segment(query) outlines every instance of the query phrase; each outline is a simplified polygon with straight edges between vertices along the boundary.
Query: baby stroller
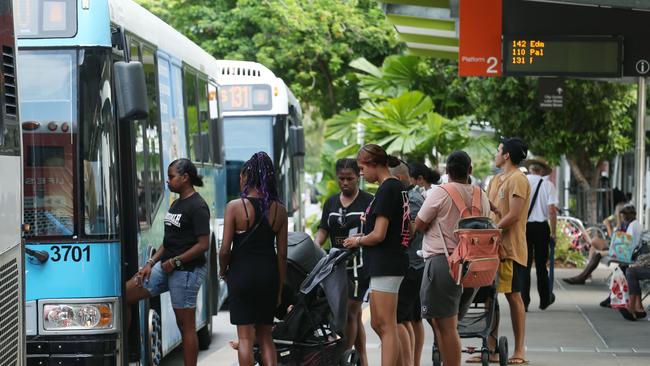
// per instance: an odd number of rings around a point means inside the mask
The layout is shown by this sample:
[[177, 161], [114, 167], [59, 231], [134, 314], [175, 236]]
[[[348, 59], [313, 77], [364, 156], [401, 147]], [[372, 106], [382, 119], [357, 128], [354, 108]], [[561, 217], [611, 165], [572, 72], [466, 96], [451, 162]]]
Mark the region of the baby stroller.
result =
[[[315, 366], [354, 365], [357, 361], [356, 353], [352, 350], [346, 350], [343, 335], [347, 319], [347, 282], [346, 263], [352, 252], [345, 250], [339, 250], [333, 249], [328, 255], [320, 260], [301, 284], [295, 298], [294, 306], [286, 315], [281, 322], [276, 323], [273, 330], [273, 337], [277, 352], [279, 365], [288, 366]], [[255, 360], [261, 364], [261, 354], [256, 347], [255, 352]]]
[[[488, 347], [488, 337], [495, 337], [491, 334], [495, 319], [499, 312], [499, 308], [496, 287], [494, 283], [490, 286], [482, 287], [479, 289], [468, 288], [464, 289], [461, 299], [459, 312], [458, 331], [460, 338], [481, 338], [482, 344], [480, 349], [481, 355], [481, 362], [483, 366], [488, 366], [490, 351]], [[499, 362], [501, 366], [507, 365], [508, 355], [508, 342], [507, 337], [503, 336], [498, 339], [497, 345], [497, 349], [499, 356]], [[440, 353], [434, 338], [433, 353], [433, 365], [438, 366], [442, 365]], [[476, 352], [476, 347], [468, 347], [461, 352], [472, 354]]]
[[308, 234], [301, 232], [288, 232], [287, 268], [283, 291], [282, 301], [275, 315], [279, 319], [283, 319], [286, 314], [286, 309], [291, 305], [296, 303], [300, 287], [303, 282], [321, 259], [326, 256], [325, 251], [316, 245]]

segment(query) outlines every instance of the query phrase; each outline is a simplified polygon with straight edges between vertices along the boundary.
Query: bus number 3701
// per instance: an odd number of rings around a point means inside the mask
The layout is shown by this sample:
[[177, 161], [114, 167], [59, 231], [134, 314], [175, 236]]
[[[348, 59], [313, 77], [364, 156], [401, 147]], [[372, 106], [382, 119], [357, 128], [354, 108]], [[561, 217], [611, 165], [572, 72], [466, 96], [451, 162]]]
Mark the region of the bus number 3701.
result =
[[55, 245], [50, 247], [52, 254], [51, 259], [53, 262], [57, 262], [62, 261], [66, 262], [68, 261], [79, 262], [83, 261], [88, 262], [90, 261], [90, 246], [87, 245], [83, 247], [78, 246], [66, 245]]

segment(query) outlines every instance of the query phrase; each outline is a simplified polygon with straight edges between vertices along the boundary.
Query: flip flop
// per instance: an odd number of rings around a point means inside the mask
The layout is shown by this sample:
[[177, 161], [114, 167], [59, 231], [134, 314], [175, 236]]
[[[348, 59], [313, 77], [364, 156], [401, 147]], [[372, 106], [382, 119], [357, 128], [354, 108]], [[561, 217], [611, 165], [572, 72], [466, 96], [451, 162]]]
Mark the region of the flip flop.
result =
[[525, 365], [529, 364], [529, 361], [522, 358], [516, 357], [511, 357], [510, 359], [509, 357], [507, 364], [510, 365]]
[[[481, 364], [482, 362], [481, 356], [475, 356], [468, 358], [465, 362], [465, 363], [472, 364]], [[488, 362], [492, 363], [496, 363], [495, 364], [499, 363], [499, 362], [498, 358], [497, 360], [491, 360]]]

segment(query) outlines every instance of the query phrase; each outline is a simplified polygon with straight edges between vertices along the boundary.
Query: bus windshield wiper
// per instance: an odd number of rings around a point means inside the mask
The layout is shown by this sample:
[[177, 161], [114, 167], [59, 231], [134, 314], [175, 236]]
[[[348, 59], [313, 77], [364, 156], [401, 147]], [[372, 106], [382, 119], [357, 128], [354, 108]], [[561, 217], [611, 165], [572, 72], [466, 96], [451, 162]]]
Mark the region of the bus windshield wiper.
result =
[[45, 251], [38, 250], [34, 250], [27, 248], [25, 248], [26, 253], [30, 256], [35, 258], [41, 263], [46, 263], [49, 258], [49, 253]]

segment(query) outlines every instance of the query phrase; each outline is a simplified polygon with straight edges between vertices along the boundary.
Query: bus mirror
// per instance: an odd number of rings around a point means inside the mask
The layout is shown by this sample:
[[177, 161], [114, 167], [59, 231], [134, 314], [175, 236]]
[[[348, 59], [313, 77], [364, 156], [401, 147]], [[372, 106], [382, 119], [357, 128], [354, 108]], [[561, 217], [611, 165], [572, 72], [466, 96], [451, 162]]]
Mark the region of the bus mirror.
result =
[[134, 61], [130, 62], [123, 62], [122, 61], [114, 63], [114, 72], [116, 88], [116, 95], [118, 110], [118, 117], [120, 121], [129, 121], [146, 119], [148, 115], [148, 103], [144, 70], [142, 63]]
[[304, 130], [302, 126], [290, 126], [290, 135], [289, 137], [291, 153], [292, 157], [301, 156], [305, 156], [305, 149]]

